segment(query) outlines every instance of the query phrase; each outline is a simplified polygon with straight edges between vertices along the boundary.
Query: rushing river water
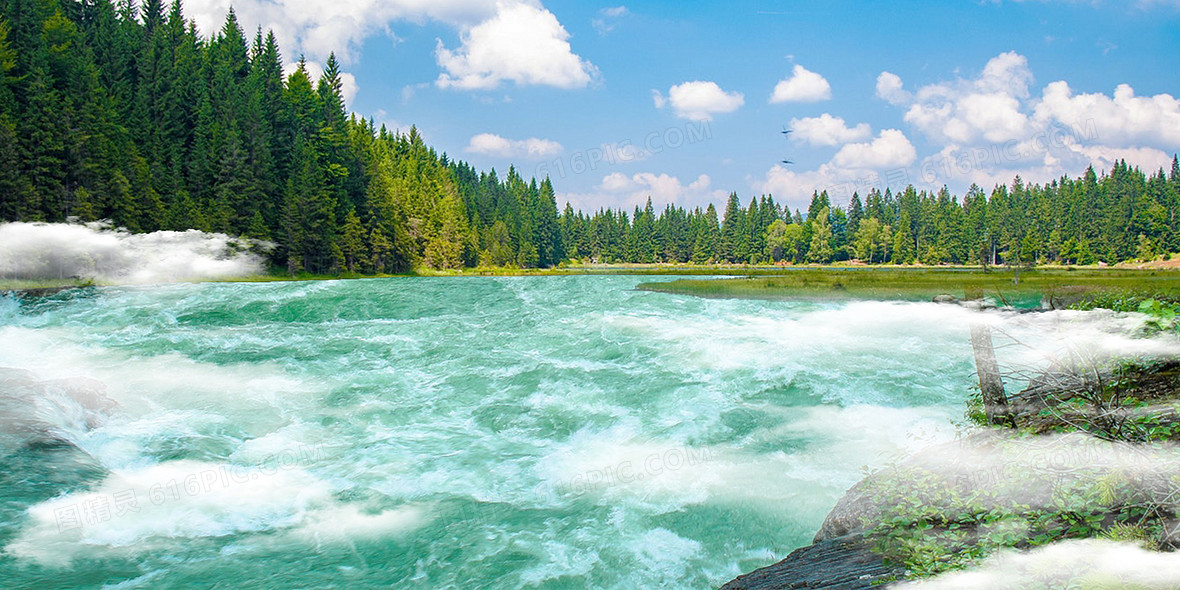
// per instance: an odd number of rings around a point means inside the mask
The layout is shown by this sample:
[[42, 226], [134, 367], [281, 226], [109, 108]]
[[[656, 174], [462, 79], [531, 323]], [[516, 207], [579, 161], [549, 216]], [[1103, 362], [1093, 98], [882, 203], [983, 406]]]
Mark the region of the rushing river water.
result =
[[810, 540], [826, 513], [866, 466], [881, 465], [914, 448], [953, 437], [973, 378], [964, 309], [930, 304], [719, 301], [634, 291], [636, 276], [371, 280], [256, 284], [190, 284], [77, 291], [42, 300], [0, 299], [0, 411], [0, 585], [12, 587], [439, 588], [709, 588], [775, 560]]

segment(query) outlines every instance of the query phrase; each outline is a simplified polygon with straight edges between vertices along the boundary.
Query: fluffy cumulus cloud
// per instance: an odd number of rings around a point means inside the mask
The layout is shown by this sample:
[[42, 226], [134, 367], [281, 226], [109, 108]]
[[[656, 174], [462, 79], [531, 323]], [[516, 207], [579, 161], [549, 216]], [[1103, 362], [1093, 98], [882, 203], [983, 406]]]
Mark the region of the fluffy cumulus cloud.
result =
[[772, 104], [791, 102], [816, 102], [828, 100], [832, 97], [830, 84], [823, 76], [800, 65], [795, 65], [791, 76], [778, 82], [773, 91], [770, 100]]
[[791, 139], [798, 141], [803, 141], [815, 146], [834, 146], [866, 139], [872, 135], [871, 127], [866, 123], [860, 123], [853, 127], [848, 126], [843, 118], [836, 117], [824, 112], [820, 117], [802, 118], [794, 118], [791, 122]]
[[552, 140], [536, 138], [529, 138], [522, 140], [511, 140], [491, 133], [484, 133], [471, 137], [466, 152], [508, 158], [543, 159], [552, 157], [561, 153], [563, 148], [560, 144]]
[[[792, 208], [806, 208], [813, 191], [827, 191], [834, 202], [843, 205], [856, 192], [863, 194], [873, 187], [883, 189], [889, 187], [898, 190], [913, 181], [910, 169], [917, 159], [917, 150], [903, 131], [895, 129], [885, 129], [870, 141], [846, 143], [839, 148], [831, 159], [814, 170], [797, 170], [793, 166], [775, 165], [761, 178], [748, 178], [750, 186], [758, 193], [774, 195], [776, 199]], [[848, 129], [841, 119], [832, 117], [839, 124], [830, 121], [827, 125], [848, 137], [855, 136], [860, 139], [867, 139], [872, 131], [864, 123]]]
[[831, 186], [842, 181], [839, 171], [834, 170], [828, 163], [815, 170], [798, 170], [782, 165], [775, 164], [761, 179], [750, 178], [750, 185], [756, 193], [773, 195], [777, 201], [791, 209], [806, 209], [812, 192], [826, 190]]
[[[1027, 137], [1029, 128], [1029, 118], [1021, 109], [1021, 101], [1029, 97], [1029, 86], [1033, 79], [1025, 57], [1010, 51], [989, 61], [980, 77], [976, 79], [929, 85], [918, 90], [904, 116], [905, 121], [932, 140], [944, 143], [968, 143], [982, 139], [989, 142], [1000, 142]], [[899, 101], [902, 97], [901, 80], [895, 76], [896, 80], [887, 77], [878, 79], [878, 95], [884, 90], [887, 96]]]
[[658, 209], [667, 204], [674, 204], [691, 207], [719, 201], [727, 193], [713, 188], [711, 178], [704, 174], [687, 183], [675, 176], [645, 172], [628, 175], [617, 171], [605, 176], [599, 185], [590, 193], [565, 193], [558, 196], [560, 200], [568, 202], [576, 208], [588, 211], [596, 210], [602, 207], [611, 207], [629, 210], [637, 206], [643, 207], [649, 197]]
[[1037, 121], [1051, 121], [1081, 127], [1092, 126], [1097, 140], [1107, 145], [1129, 147], [1143, 144], [1174, 147], [1180, 146], [1180, 101], [1169, 94], [1161, 94], [1150, 97], [1137, 97], [1132, 87], [1126, 84], [1119, 85], [1111, 96], [1099, 93], [1075, 95], [1066, 82], [1058, 81], [1050, 84], [1044, 89], [1041, 99], [1034, 110]]
[[589, 85], [597, 74], [596, 68], [589, 62], [574, 54], [568, 40], [570, 35], [551, 12], [538, 5], [519, 3], [510, 5], [500, 4], [495, 17], [464, 30], [461, 34], [462, 46], [455, 50], [447, 49], [440, 40], [435, 54], [442, 71], [437, 81], [438, 86], [466, 89], [489, 89], [508, 81], [521, 85], [545, 85], [563, 88], [580, 88]]
[[458, 30], [461, 44], [452, 50], [440, 42], [436, 51], [436, 59], [442, 71], [437, 81], [438, 86], [466, 89], [487, 89], [505, 82], [573, 88], [586, 87], [598, 73], [593, 65], [574, 54], [568, 41], [569, 34], [554, 15], [537, 0], [337, 0], [330, 2], [303, 0], [191, 0], [184, 5], [188, 15], [195, 20], [203, 33], [209, 34], [219, 29], [232, 5], [245, 29], [249, 32], [258, 26], [274, 31], [288, 57], [304, 54], [312, 61], [324, 61], [332, 51], [346, 63], [355, 60], [365, 39], [374, 35], [394, 35], [392, 28], [396, 22], [416, 26], [428, 21], [439, 22]]
[[905, 120], [930, 139], [942, 145], [966, 145], [1030, 140], [1054, 127], [1070, 131], [1078, 142], [1117, 147], [1150, 147], [1169, 149], [1180, 147], [1180, 101], [1167, 93], [1144, 98], [1136, 96], [1133, 88], [1125, 84], [1118, 86], [1111, 97], [1103, 93], [1075, 94], [1065, 81], [1052, 82], [1037, 96], [1030, 91], [1034, 77], [1025, 57], [1010, 51], [990, 60], [978, 78], [924, 86], [911, 95], [903, 90], [900, 78], [886, 71], [878, 79], [877, 96], [907, 109]]
[[[1077, 93], [1063, 80], [1037, 87], [1032, 67], [1024, 56], [1012, 51], [993, 56], [976, 74], [907, 88], [901, 76], [889, 71], [880, 72], [875, 84], [875, 96], [900, 110], [905, 125], [898, 129], [886, 129], [870, 139], [872, 131], [867, 124], [852, 125], [834, 114], [792, 120], [793, 140], [813, 146], [834, 148], [834, 154], [825, 162], [809, 170], [792, 165], [775, 165], [763, 175], [746, 177], [753, 191], [770, 194], [793, 207], [805, 207], [814, 190], [827, 190], [834, 202], [845, 203], [855, 191], [862, 195], [873, 189], [901, 189], [910, 184], [935, 191], [945, 185], [960, 194], [972, 183], [986, 188], [1011, 182], [1019, 174], [1025, 182], [1046, 183], [1066, 174], [1078, 175], [1089, 165], [1108, 170], [1121, 159], [1150, 171], [1170, 166], [1172, 155], [1180, 150], [1180, 100], [1170, 94], [1138, 96], [1130, 85], [1120, 85], [1110, 93]], [[910, 139], [917, 137], [924, 139], [917, 147]]]
[[657, 108], [671, 106], [676, 115], [682, 118], [700, 121], [710, 121], [715, 114], [733, 112], [745, 104], [744, 95], [738, 91], [726, 92], [713, 81], [689, 81], [671, 87], [666, 98], [659, 91], [653, 91], [653, 99]]
[[346, 61], [355, 58], [363, 39], [375, 34], [387, 34], [395, 21], [421, 22], [434, 19], [457, 27], [470, 26], [494, 16], [498, 7], [494, 0], [336, 0], [329, 2], [306, 0], [187, 0], [184, 5], [187, 14], [196, 21], [200, 30], [207, 35], [218, 31], [232, 5], [246, 31], [251, 31], [258, 26], [274, 31], [289, 58], [303, 52], [311, 59], [324, 60], [332, 51]]
[[1077, 174], [1091, 164], [1107, 169], [1120, 159], [1150, 169], [1166, 166], [1180, 145], [1180, 101], [1171, 95], [1137, 96], [1130, 85], [1119, 85], [1110, 96], [1103, 93], [1075, 93], [1065, 81], [1054, 81], [1039, 90], [1034, 87], [1034, 75], [1025, 57], [1012, 51], [991, 58], [977, 76], [932, 84], [908, 91], [899, 75], [883, 71], [876, 81], [876, 97], [904, 110], [904, 121], [932, 144], [936, 152], [922, 159], [914, 172], [914, 182], [935, 187], [947, 184], [961, 187], [971, 183], [987, 186], [1009, 182], [1018, 174], [1030, 182], [1045, 182], [1066, 174]]
[[912, 95], [904, 89], [902, 80], [898, 75], [885, 71], [878, 76], [876, 87], [876, 95], [880, 98], [894, 105], [901, 105], [909, 103], [912, 99]]
[[869, 143], [852, 143], [844, 146], [836, 153], [831, 162], [835, 166], [846, 169], [876, 169], [906, 167], [913, 163], [917, 156], [915, 148], [902, 131], [895, 129], [888, 129], [883, 131]]

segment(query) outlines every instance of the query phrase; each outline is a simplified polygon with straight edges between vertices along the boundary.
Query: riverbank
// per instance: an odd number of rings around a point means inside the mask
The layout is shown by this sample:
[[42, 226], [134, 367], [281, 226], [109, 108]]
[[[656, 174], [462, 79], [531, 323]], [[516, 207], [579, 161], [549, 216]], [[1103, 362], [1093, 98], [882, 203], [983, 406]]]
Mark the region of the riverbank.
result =
[[[1082, 541], [1120, 547], [1136, 546], [1145, 553], [1180, 549], [1180, 509], [1176, 504], [1180, 458], [1173, 445], [1180, 437], [1180, 359], [1164, 358], [1146, 362], [1119, 360], [1069, 370], [1059, 365], [1009, 399], [1017, 428], [983, 428], [951, 443], [934, 446], [865, 477], [845, 494], [828, 515], [811, 545], [795, 550], [782, 561], [734, 579], [723, 590], [774, 590], [786, 588], [839, 588], [843, 590], [869, 590], [986, 565], [995, 555], [1034, 555], [1037, 549]], [[1074, 587], [1071, 583], [1087, 579], [1091, 588], [1128, 587], [1128, 579], [1051, 568], [1039, 572], [1041, 581], [1055, 580], [1046, 587]], [[1083, 371], [1102, 378], [1102, 385], [1080, 378]], [[975, 422], [985, 420], [973, 407], [968, 414]], [[1017, 576], [1006, 580], [1021, 587]]]
[[[343, 280], [404, 277], [571, 276], [670, 276], [729, 277], [721, 280], [681, 280], [640, 285], [642, 290], [716, 298], [786, 299], [799, 297], [928, 300], [939, 293], [963, 297], [978, 291], [1003, 296], [1050, 292], [1064, 294], [1083, 291], [1129, 289], [1180, 294], [1180, 270], [1172, 267], [1039, 267], [1034, 270], [970, 266], [871, 266], [850, 264], [823, 266], [627, 264], [582, 264], [539, 269], [496, 267], [445, 270], [423, 269], [397, 275], [344, 273], [332, 275], [275, 273], [222, 279], [205, 279], [201, 282], [269, 282]], [[118, 284], [88, 279], [0, 279], [0, 291], [29, 291]]]
[[638, 288], [647, 291], [712, 298], [730, 298], [772, 300], [807, 299], [831, 300], [861, 299], [916, 301], [928, 301], [940, 295], [949, 295], [957, 299], [991, 298], [999, 305], [1061, 308], [1085, 299], [1120, 293], [1136, 294], [1140, 297], [1180, 302], [1180, 272], [1168, 270], [1148, 270], [1115, 268], [1093, 269], [1038, 269], [1034, 270], [959, 268], [847, 267], [843, 268], [803, 269], [777, 275], [711, 280], [686, 279], [641, 284]]

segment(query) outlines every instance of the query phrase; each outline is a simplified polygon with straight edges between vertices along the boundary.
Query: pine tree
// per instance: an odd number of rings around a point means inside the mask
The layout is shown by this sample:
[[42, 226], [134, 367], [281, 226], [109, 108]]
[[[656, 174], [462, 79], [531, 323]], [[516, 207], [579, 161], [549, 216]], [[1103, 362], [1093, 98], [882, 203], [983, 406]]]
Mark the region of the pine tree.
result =
[[538, 254], [539, 264], [544, 267], [554, 267], [565, 258], [563, 243], [557, 216], [556, 195], [552, 184], [547, 177], [540, 185], [538, 198], [535, 203], [536, 214], [535, 242], [538, 246]]
[[358, 267], [362, 268], [369, 265], [363, 263], [366, 254], [365, 242], [366, 232], [359, 218], [354, 211], [349, 210], [346, 214], [340, 242], [340, 248], [345, 259], [345, 266], [348, 272], [357, 272]]
[[716, 254], [718, 259], [736, 263], [740, 258], [739, 243], [743, 222], [744, 213], [736, 193], [731, 193], [727, 201], [724, 219], [721, 226], [720, 243], [719, 248]]

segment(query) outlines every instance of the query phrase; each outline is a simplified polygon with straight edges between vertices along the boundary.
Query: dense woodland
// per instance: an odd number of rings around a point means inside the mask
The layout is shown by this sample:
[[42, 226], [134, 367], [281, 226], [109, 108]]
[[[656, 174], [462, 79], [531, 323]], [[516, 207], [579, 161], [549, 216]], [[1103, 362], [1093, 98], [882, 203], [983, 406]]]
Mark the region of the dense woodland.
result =
[[393, 273], [420, 267], [447, 268], [486, 266], [548, 267], [565, 261], [714, 263], [827, 262], [856, 259], [871, 263], [1075, 263], [1114, 262], [1180, 251], [1180, 162], [1151, 174], [1121, 163], [1100, 175], [1090, 168], [1080, 179], [1063, 178], [1047, 185], [996, 186], [989, 194], [974, 186], [961, 200], [944, 191], [870, 192], [843, 205], [818, 192], [806, 212], [785, 210], [769, 196], [754, 198], [745, 207], [734, 193], [720, 215], [715, 208], [645, 207], [633, 211], [559, 212], [550, 180], [524, 179], [515, 170], [480, 172], [425, 145], [416, 130], [396, 134], [346, 112], [337, 61], [330, 57], [319, 80], [311, 80], [304, 64], [284, 77], [283, 57], [273, 35], [257, 31], [250, 40], [231, 11], [220, 31], [205, 39], [184, 16], [181, 2], [84, 0], [0, 0], [0, 220], [52, 221], [105, 219], [133, 231], [201, 229], [269, 241], [274, 267], [294, 273]]

